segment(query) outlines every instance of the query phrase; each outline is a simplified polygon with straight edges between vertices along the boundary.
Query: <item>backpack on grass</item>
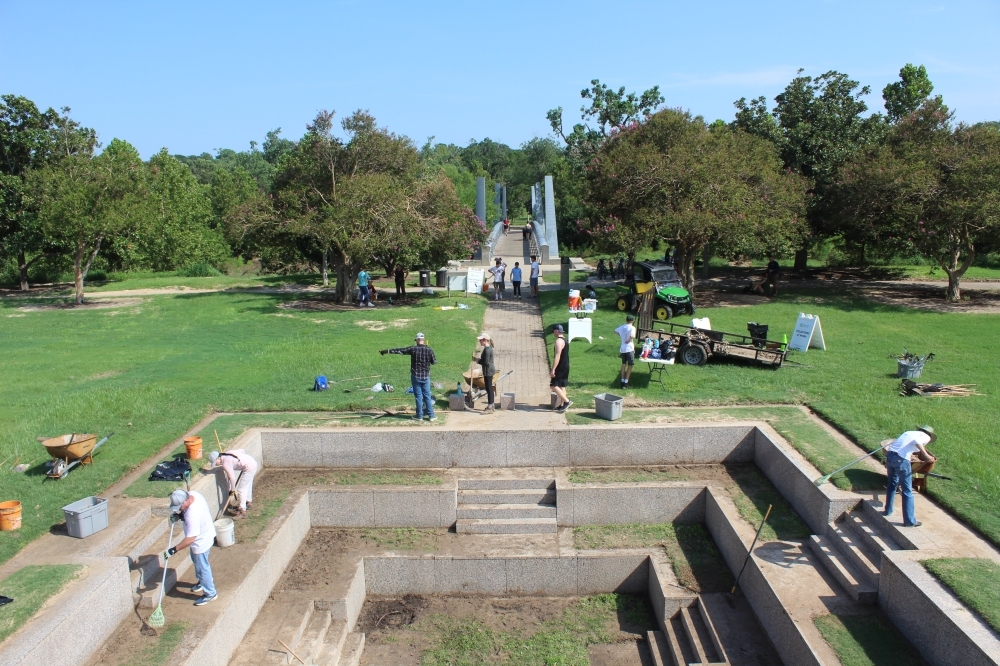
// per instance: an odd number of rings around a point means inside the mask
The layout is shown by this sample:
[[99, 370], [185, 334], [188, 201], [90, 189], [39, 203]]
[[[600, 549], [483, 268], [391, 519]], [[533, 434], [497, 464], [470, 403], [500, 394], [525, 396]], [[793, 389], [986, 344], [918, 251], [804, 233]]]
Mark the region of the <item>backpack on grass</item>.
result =
[[328, 381], [326, 377], [321, 375], [316, 377], [314, 385], [314, 391], [325, 391], [329, 389], [329, 385]]

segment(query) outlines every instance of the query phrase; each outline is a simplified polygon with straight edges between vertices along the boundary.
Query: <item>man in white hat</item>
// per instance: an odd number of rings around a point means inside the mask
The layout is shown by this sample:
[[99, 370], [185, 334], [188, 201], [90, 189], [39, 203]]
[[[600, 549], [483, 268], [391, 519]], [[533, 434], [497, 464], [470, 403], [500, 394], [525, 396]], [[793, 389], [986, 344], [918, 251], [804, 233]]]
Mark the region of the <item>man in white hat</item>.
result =
[[185, 538], [174, 547], [171, 547], [162, 554], [165, 561], [181, 550], [190, 547], [192, 561], [194, 565], [197, 582], [190, 590], [195, 593], [203, 593], [202, 597], [197, 600], [194, 605], [201, 606], [208, 604], [216, 598], [217, 594], [209, 561], [209, 553], [216, 535], [213, 519], [206, 499], [199, 492], [177, 489], [170, 494], [170, 510], [173, 514], [171, 521], [183, 521]]
[[903, 527], [918, 527], [922, 524], [916, 520], [912, 484], [911, 454], [916, 454], [921, 461], [930, 462], [937, 459], [925, 449], [937, 439], [934, 429], [929, 424], [912, 431], [904, 432], [886, 447], [887, 491], [884, 513], [885, 516], [891, 516], [894, 511], [894, 501], [897, 487], [901, 487], [903, 510]]
[[224, 471], [228, 481], [230, 498], [235, 494], [239, 504], [237, 517], [243, 517], [251, 506], [253, 497], [253, 481], [258, 468], [258, 463], [244, 449], [233, 449], [223, 452], [213, 451], [208, 457], [213, 467], [221, 467]]
[[415, 345], [411, 347], [387, 349], [380, 350], [380, 354], [398, 354], [411, 356], [411, 384], [413, 389], [416, 405], [416, 414], [412, 420], [422, 421], [426, 409], [428, 421], [436, 421], [431, 391], [430, 366], [436, 364], [436, 357], [433, 351], [426, 343], [426, 338], [424, 334], [418, 332], [415, 337]]

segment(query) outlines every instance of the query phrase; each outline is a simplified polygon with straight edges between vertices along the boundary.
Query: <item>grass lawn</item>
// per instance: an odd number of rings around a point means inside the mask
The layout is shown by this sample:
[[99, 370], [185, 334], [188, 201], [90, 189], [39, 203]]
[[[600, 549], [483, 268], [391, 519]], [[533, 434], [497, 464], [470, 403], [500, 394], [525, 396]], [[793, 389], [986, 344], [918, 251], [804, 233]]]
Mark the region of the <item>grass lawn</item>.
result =
[[[929, 483], [929, 493], [994, 542], [1000, 545], [1000, 472], [988, 462], [997, 443], [995, 420], [1000, 410], [1000, 345], [995, 344], [1000, 315], [972, 314], [941, 314], [872, 303], [862, 298], [787, 292], [770, 303], [744, 307], [698, 309], [698, 316], [710, 318], [714, 329], [742, 333], [750, 320], [771, 325], [770, 338], [790, 334], [800, 311], [820, 316], [828, 350], [791, 354], [791, 363], [778, 370], [721, 361], [701, 367], [673, 366], [666, 372], [666, 390], [649, 386], [645, 369], [637, 368], [625, 396], [635, 404], [702, 405], [725, 406], [752, 403], [808, 404], [871, 451], [884, 439], [926, 422], [936, 427], [940, 440], [931, 448], [939, 457], [937, 471], [956, 479]], [[571, 345], [570, 395], [578, 407], [592, 406], [592, 395], [606, 391], [621, 393], [617, 386], [619, 341], [613, 331], [625, 318], [613, 309], [610, 290], [599, 290], [603, 306], [594, 316], [594, 345], [578, 340]], [[903, 346], [920, 353], [934, 352], [937, 357], [926, 365], [922, 381], [950, 383], [975, 383], [982, 396], [946, 399], [899, 397], [895, 362], [887, 355], [902, 352]], [[552, 346], [551, 324], [566, 322], [564, 294], [550, 291], [541, 293], [549, 354]], [[818, 465], [823, 472], [833, 470], [827, 465]]]
[[[210, 411], [361, 411], [388, 408], [413, 408], [413, 399], [403, 391], [409, 386], [409, 358], [377, 354], [381, 348], [411, 345], [415, 332], [425, 331], [439, 361], [431, 373], [440, 397], [462, 377], [486, 308], [482, 297], [464, 299], [471, 309], [440, 311], [433, 307], [463, 299], [426, 297], [413, 306], [341, 311], [305, 311], [279, 308], [284, 301], [304, 296], [230, 293], [145, 297], [140, 304], [121, 308], [86, 310], [18, 310], [26, 302], [6, 298], [0, 304], [0, 483], [6, 499], [19, 499], [23, 506], [23, 529], [0, 534], [0, 562], [6, 561], [25, 544], [62, 520], [61, 506], [100, 492], [165, 444], [179, 436]], [[102, 435], [111, 431], [117, 434], [99, 450], [93, 466], [79, 467], [57, 482], [45, 478], [46, 451], [35, 441], [36, 436], [91, 432]], [[310, 391], [316, 374], [339, 380], [367, 377], [363, 380], [336, 385], [323, 394]], [[356, 388], [384, 381], [397, 387], [394, 393], [374, 393]], [[27, 472], [15, 475], [11, 468], [18, 462], [31, 465]]]
[[51, 565], [37, 566], [33, 565], [24, 567], [0, 582], [0, 593], [15, 600], [0, 607], [0, 643], [16, 632], [37, 613], [47, 600], [56, 594], [82, 571], [83, 567], [79, 565]]
[[146, 647], [123, 666], [161, 666], [167, 663], [168, 659], [181, 642], [188, 623], [178, 622], [170, 622], [160, 631], [153, 644]]
[[814, 619], [815, 624], [825, 639], [834, 650], [843, 666], [911, 666], [924, 663], [890, 624], [877, 615], [826, 615]]
[[732, 575], [703, 524], [680, 524], [666, 523], [653, 525], [631, 524], [574, 527], [574, 546], [579, 549], [598, 549], [663, 548], [671, 562], [675, 576], [681, 585], [699, 593], [722, 592], [730, 591], [733, 581]]
[[618, 622], [623, 621], [635, 629], [655, 629], [655, 623], [644, 598], [613, 593], [584, 598], [564, 612], [563, 616], [543, 623], [530, 632], [511, 632], [489, 627], [475, 618], [459, 618], [437, 615], [416, 624], [413, 628], [432, 632], [434, 646], [421, 654], [421, 666], [433, 666], [485, 664], [528, 666], [546, 666], [553, 664], [568, 666], [590, 666], [587, 645], [613, 643], [616, 639]]
[[921, 561], [926, 569], [936, 577], [947, 587], [966, 605], [981, 616], [995, 631], [1000, 632], [1000, 564], [991, 560], [976, 558], [941, 558]]

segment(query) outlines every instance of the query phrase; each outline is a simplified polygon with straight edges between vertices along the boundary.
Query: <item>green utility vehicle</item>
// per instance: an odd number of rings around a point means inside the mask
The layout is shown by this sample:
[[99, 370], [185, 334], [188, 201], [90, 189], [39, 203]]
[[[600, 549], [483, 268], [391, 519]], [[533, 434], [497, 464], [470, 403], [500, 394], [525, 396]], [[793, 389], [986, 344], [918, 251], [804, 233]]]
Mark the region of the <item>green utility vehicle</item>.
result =
[[695, 307], [688, 291], [683, 288], [674, 268], [669, 263], [661, 262], [636, 262], [632, 277], [616, 283], [616, 305], [619, 311], [626, 312], [634, 311], [639, 301], [639, 296], [652, 290], [656, 296], [652, 314], [656, 320], [665, 321], [679, 314], [694, 314]]

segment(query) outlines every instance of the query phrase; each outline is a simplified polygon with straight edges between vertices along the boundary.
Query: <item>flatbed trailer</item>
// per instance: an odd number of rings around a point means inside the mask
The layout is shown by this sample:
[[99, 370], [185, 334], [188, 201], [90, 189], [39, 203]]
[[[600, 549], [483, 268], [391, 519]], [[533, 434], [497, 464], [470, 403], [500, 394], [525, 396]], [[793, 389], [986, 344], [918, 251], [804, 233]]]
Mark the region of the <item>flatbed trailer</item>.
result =
[[788, 353], [783, 343], [744, 335], [698, 328], [670, 322], [655, 322], [646, 327], [640, 326], [637, 330], [637, 340], [648, 338], [662, 342], [670, 339], [677, 350], [677, 359], [686, 364], [699, 366], [704, 364], [712, 357], [738, 359], [774, 367], [781, 367]]

